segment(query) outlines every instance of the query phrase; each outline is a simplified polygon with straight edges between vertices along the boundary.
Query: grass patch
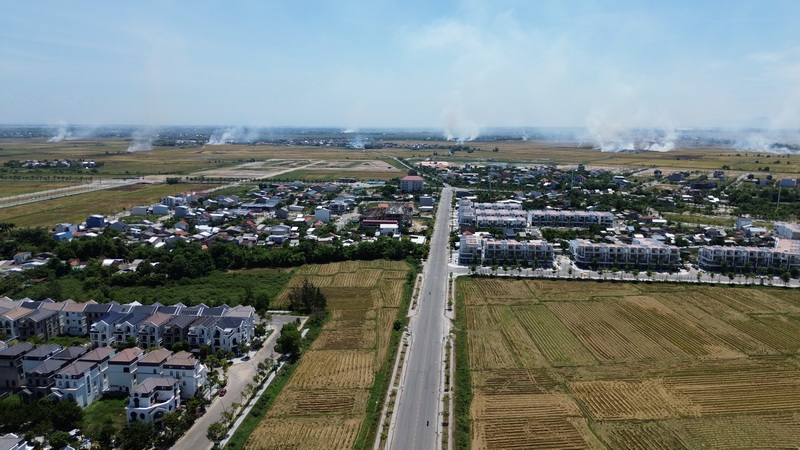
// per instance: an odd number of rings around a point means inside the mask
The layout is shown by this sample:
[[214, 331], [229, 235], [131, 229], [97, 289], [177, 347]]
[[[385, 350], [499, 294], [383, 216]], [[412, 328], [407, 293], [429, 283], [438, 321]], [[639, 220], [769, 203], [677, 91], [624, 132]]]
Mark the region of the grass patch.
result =
[[288, 180], [325, 181], [335, 181], [343, 177], [361, 180], [377, 179], [382, 180], [388, 180], [400, 177], [402, 173], [391, 171], [376, 171], [348, 170], [345, 168], [339, 168], [335, 169], [300, 169], [278, 175], [273, 179]]
[[127, 397], [118, 399], [104, 397], [99, 400], [94, 401], [93, 403], [84, 409], [84, 426], [86, 433], [91, 436], [96, 436], [100, 431], [104, 425], [112, 425], [114, 429], [118, 430], [126, 426], [127, 422], [125, 408], [129, 400]]
[[73, 182], [55, 182], [33, 181], [0, 181], [0, 192], [2, 192], [2, 197], [7, 197], [37, 192], [74, 186], [80, 184], [77, 180]]
[[[471, 375], [469, 368], [469, 351], [465, 319], [466, 315], [466, 307], [459, 288], [457, 292], [456, 311], [456, 319], [454, 323], [455, 345], [455, 356], [454, 413], [455, 417], [454, 440], [454, 447], [460, 449], [468, 449], [471, 445], [471, 423], [470, 408], [473, 396]], [[460, 287], [462, 281], [457, 278], [456, 287]]]
[[[145, 304], [151, 304], [157, 302], [168, 305], [180, 302], [186, 305], [195, 305], [201, 303], [211, 306], [225, 304], [231, 306], [240, 304], [249, 287], [256, 293], [266, 293], [272, 300], [281, 292], [292, 276], [291, 271], [279, 269], [256, 269], [231, 272], [213, 272], [205, 277], [193, 279], [183, 279], [160, 286], [129, 286], [125, 287], [115, 286], [110, 289], [86, 289], [82, 281], [73, 275], [59, 279], [62, 298], [71, 298], [77, 301], [87, 301], [91, 299], [107, 301], [115, 300], [121, 303], [127, 303], [135, 300]], [[49, 297], [49, 284], [44, 282], [30, 286], [19, 293], [19, 297], [42, 298]]]
[[730, 227], [734, 226], [735, 222], [733, 219], [729, 219], [717, 217], [712, 217], [699, 215], [679, 214], [663, 214], [664, 219], [675, 222], [710, 225], [715, 226]]
[[[252, 432], [256, 429], [263, 418], [272, 406], [282, 390], [291, 378], [295, 370], [302, 360], [302, 355], [299, 360], [293, 363], [287, 362], [247, 415], [228, 442], [225, 447], [227, 449], [243, 449]], [[307, 322], [309, 331], [307, 332], [306, 337], [303, 341], [303, 353], [308, 350], [319, 335], [324, 325], [330, 318], [330, 313], [323, 323], [312, 324], [310, 320]]]

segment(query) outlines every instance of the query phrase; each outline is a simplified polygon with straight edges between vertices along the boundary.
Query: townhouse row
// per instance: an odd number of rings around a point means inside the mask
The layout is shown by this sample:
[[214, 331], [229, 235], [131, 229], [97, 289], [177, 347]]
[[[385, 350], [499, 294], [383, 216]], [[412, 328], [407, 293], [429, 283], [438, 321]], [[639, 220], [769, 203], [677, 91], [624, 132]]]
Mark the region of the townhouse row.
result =
[[715, 270], [728, 269], [733, 270], [767, 268], [783, 268], [788, 269], [800, 267], [800, 240], [786, 239], [778, 239], [774, 247], [756, 247], [734, 246], [728, 247], [718, 246], [704, 246], [699, 249], [698, 258], [699, 265], [704, 268]]
[[251, 343], [254, 334], [255, 310], [248, 306], [230, 306], [209, 307], [203, 304], [191, 307], [180, 304], [169, 306], [158, 304], [152, 305], [86, 302], [78, 303], [71, 301], [56, 302], [51, 300], [37, 301], [26, 299], [15, 301], [5, 297], [0, 299], [0, 330], [6, 339], [28, 339], [36, 336], [45, 340], [61, 334], [77, 336], [89, 335], [93, 348], [108, 347], [117, 344], [133, 344], [144, 348], [155, 347], [170, 347], [179, 342], [188, 342], [193, 350], [207, 345], [213, 353], [220, 349], [239, 353], [241, 345]]
[[576, 264], [584, 266], [595, 265], [610, 267], [615, 266], [621, 268], [628, 266], [634, 268], [665, 268], [678, 266], [681, 262], [680, 251], [678, 247], [666, 244], [656, 239], [648, 238], [632, 239], [631, 244], [621, 243], [595, 243], [582, 239], [576, 239], [569, 241], [569, 249]]
[[490, 238], [484, 239], [466, 231], [461, 237], [459, 247], [459, 264], [468, 265], [502, 264], [512, 262], [528, 266], [535, 267], [550, 264], [553, 259], [554, 252], [553, 245], [543, 240], [538, 240], [523, 242], [512, 240]]
[[496, 203], [473, 203], [470, 199], [462, 198], [459, 203], [458, 216], [458, 222], [461, 227], [471, 227], [482, 229], [497, 227], [519, 231], [529, 227], [578, 228], [585, 228], [595, 225], [606, 227], [613, 227], [614, 215], [609, 212], [587, 211], [539, 210], [524, 211], [521, 204], [512, 202]]

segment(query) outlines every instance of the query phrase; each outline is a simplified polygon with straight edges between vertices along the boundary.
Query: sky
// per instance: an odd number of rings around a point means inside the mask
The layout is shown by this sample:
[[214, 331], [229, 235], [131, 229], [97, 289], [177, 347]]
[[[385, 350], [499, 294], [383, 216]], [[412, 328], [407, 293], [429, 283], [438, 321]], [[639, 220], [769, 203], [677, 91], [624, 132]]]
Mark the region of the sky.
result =
[[493, 126], [561, 127], [733, 127], [800, 128], [800, 1], [594, 1], [472, 0], [202, 1], [71, 2], [44, 0], [4, 3], [0, 23], [0, 124], [128, 125], [327, 126], [347, 128], [398, 127], [440, 128], [464, 135]]

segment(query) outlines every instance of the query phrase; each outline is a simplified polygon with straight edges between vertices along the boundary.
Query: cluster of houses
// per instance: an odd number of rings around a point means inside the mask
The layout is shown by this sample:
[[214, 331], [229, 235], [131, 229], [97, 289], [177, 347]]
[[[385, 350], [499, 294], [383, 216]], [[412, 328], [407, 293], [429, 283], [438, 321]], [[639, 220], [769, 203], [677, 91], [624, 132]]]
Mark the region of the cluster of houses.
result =
[[104, 394], [128, 396], [130, 401], [126, 408], [128, 421], [158, 422], [166, 413], [175, 411], [183, 401], [203, 392], [207, 382], [208, 369], [193, 355], [185, 351], [175, 352], [165, 349], [158, 349], [148, 352], [138, 347], [127, 348], [119, 352], [109, 347], [91, 349], [81, 346], [64, 347], [54, 344], [44, 344], [37, 347], [27, 342], [21, 342], [0, 349], [0, 393], [19, 393], [25, 399], [36, 400], [46, 397], [59, 401], [71, 401], [84, 408], [90, 405]]
[[205, 305], [187, 306], [180, 304], [165, 306], [160, 304], [142, 305], [135, 302], [130, 304], [63, 301], [57, 302], [51, 300], [35, 301], [29, 299], [15, 300], [4, 297], [0, 299], [0, 329], [6, 340], [38, 338], [46, 340], [62, 334], [76, 336], [90, 335], [93, 348], [106, 347], [133, 342], [145, 348], [165, 346], [170, 347], [179, 342], [187, 342], [194, 350], [207, 345], [211, 351], [223, 350], [237, 352], [240, 345], [251, 343], [254, 331], [255, 309], [248, 306], [229, 306], [209, 307]]
[[29, 169], [56, 168], [67, 168], [74, 167], [87, 169], [96, 167], [97, 163], [94, 161], [77, 161], [65, 159], [60, 159], [58, 160], [25, 160], [17, 162], [16, 166]]
[[[104, 393], [116, 393], [129, 396], [128, 421], [158, 421], [163, 415], [176, 409], [182, 399], [191, 398], [205, 387], [208, 371], [192, 353], [205, 347], [211, 352], [222, 350], [238, 353], [253, 340], [255, 312], [251, 306], [219, 307], [175, 305], [171, 306], [88, 302], [15, 300], [0, 297], [0, 329], [7, 341], [16, 340], [20, 342], [10, 346], [0, 342], [0, 393], [19, 393], [28, 399], [50, 398], [75, 402], [84, 408]], [[53, 344], [35, 346], [24, 340], [36, 337], [46, 340], [60, 334], [91, 337], [91, 347], [77, 346], [66, 348]], [[193, 351], [173, 352], [167, 349], [178, 343], [186, 343]], [[114, 348], [126, 348], [118, 352]]]

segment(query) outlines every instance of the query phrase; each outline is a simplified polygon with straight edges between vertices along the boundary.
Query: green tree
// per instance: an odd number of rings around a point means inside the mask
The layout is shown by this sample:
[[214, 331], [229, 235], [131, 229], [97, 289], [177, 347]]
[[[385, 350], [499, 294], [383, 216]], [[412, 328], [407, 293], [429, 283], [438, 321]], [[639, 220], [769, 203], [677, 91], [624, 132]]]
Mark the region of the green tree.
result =
[[297, 360], [300, 354], [302, 340], [300, 331], [299, 331], [294, 323], [290, 322], [291, 323], [284, 324], [281, 330], [281, 334], [276, 341], [275, 350], [281, 354], [288, 355], [291, 360]]
[[153, 424], [144, 422], [136, 421], [123, 428], [117, 435], [117, 443], [120, 449], [125, 450], [145, 450], [152, 447], [156, 439], [157, 433]]
[[48, 440], [52, 448], [59, 450], [68, 445], [71, 441], [71, 437], [69, 433], [64, 431], [56, 431], [49, 436]]
[[307, 279], [304, 279], [302, 286], [294, 288], [289, 295], [289, 301], [290, 309], [297, 311], [312, 313], [316, 312], [323, 311], [327, 308], [327, 299], [320, 289]]
[[224, 437], [227, 432], [227, 427], [221, 422], [214, 422], [208, 427], [207, 432], [207, 438], [214, 443], [217, 447]]

